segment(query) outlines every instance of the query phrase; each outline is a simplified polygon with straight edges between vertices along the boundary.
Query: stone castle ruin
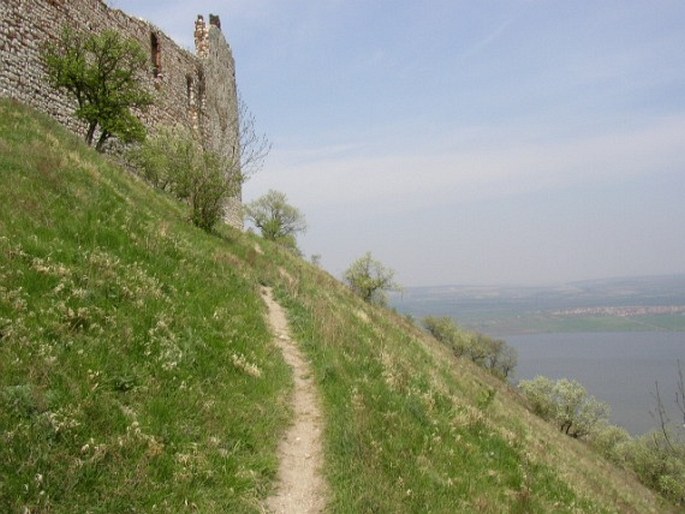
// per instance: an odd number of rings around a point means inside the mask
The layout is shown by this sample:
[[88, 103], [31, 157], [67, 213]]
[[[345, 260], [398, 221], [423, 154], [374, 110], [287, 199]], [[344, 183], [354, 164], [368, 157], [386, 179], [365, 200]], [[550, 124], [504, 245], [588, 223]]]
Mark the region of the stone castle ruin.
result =
[[[0, 96], [16, 99], [50, 115], [74, 132], [85, 133], [85, 125], [73, 117], [76, 101], [49, 86], [40, 55], [44, 44], [59, 37], [65, 25], [80, 31], [99, 32], [110, 29], [139, 42], [143, 49], [149, 49], [150, 66], [142, 81], [153, 95], [155, 103], [139, 116], [151, 131], [158, 126], [179, 124], [198, 132], [204, 146], [228, 161], [237, 157], [239, 151], [238, 118], [238, 104], [234, 61], [231, 48], [222, 34], [219, 17], [210, 15], [208, 24], [201, 15], [195, 23], [195, 54], [183, 49], [151, 23], [128, 15], [117, 9], [110, 8], [101, 0], [0, 0]], [[239, 194], [227, 207], [226, 222], [242, 229]]]

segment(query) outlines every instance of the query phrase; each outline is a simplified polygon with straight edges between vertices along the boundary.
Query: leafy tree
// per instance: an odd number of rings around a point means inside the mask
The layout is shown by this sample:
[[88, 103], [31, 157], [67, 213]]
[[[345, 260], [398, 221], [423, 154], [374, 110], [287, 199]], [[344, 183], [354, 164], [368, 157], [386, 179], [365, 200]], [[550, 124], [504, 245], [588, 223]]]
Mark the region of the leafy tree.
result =
[[220, 157], [212, 153], [205, 151], [189, 130], [179, 127], [162, 129], [154, 136], [146, 139], [143, 145], [132, 152], [132, 160], [142, 171], [145, 178], [157, 187], [170, 192], [180, 199], [188, 202], [191, 208], [191, 220], [196, 226], [209, 231], [223, 217], [225, 204], [228, 198], [236, 195], [242, 183], [242, 176], [234, 172], [227, 175]]
[[100, 133], [95, 149], [102, 151], [104, 143], [113, 135], [125, 142], [140, 141], [145, 138], [145, 128], [138, 118], [131, 112], [131, 108], [144, 108], [152, 103], [152, 97], [143, 87], [138, 77], [140, 71], [146, 69], [146, 56], [137, 41], [124, 38], [111, 29], [100, 34], [88, 35], [65, 28], [58, 41], [46, 46], [43, 57], [51, 84], [55, 87], [68, 91], [77, 101], [76, 117], [87, 123], [86, 142], [91, 146], [98, 126]]
[[485, 360], [485, 367], [495, 374], [503, 378], [507, 378], [516, 367], [518, 358], [515, 348], [509, 345], [504, 340], [495, 339], [485, 336], [485, 346], [487, 350]]
[[561, 432], [575, 438], [582, 438], [590, 435], [597, 424], [607, 419], [609, 415], [609, 407], [589, 394], [581, 384], [574, 380], [562, 379], [555, 381], [543, 376], [539, 376], [534, 379], [521, 381], [519, 387], [532, 405], [534, 412], [544, 419], [556, 424]]
[[295, 207], [289, 204], [284, 193], [270, 189], [266, 194], [245, 206], [246, 217], [261, 231], [263, 238], [277, 242], [293, 250], [297, 250], [296, 241], [296, 234], [305, 231], [307, 227], [304, 215]]
[[381, 263], [373, 258], [369, 251], [366, 254], [354, 262], [344, 273], [344, 280], [354, 292], [360, 296], [365, 302], [381, 305], [387, 305], [386, 291], [397, 290], [401, 287], [394, 280], [394, 271], [386, 267]]

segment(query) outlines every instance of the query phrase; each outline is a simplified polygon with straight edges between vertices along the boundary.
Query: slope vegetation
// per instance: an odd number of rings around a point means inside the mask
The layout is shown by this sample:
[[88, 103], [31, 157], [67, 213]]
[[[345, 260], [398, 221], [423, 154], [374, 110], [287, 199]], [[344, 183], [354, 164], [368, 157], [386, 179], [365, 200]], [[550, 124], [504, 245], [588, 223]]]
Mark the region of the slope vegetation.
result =
[[404, 319], [362, 303], [332, 277], [267, 242], [226, 229], [210, 236], [190, 226], [186, 208], [100, 157], [46, 119], [10, 102], [0, 102], [0, 489], [0, 512], [259, 512], [275, 485], [278, 443], [293, 416], [289, 401], [294, 379], [269, 333], [259, 289], [270, 286], [288, 314], [291, 333], [311, 362], [326, 419], [324, 473], [328, 483], [328, 512], [391, 512], [667, 512], [670, 508], [629, 476], [530, 414], [514, 391], [468, 362], [457, 360]]
[[209, 237], [186, 222], [186, 210], [109, 163], [46, 120], [12, 104], [2, 103], [0, 114], [0, 426], [0, 512], [87, 512], [158, 511], [240, 512], [256, 510], [278, 467], [275, 455], [279, 434], [289, 415], [282, 397], [290, 382], [288, 368], [272, 345], [255, 279], [239, 271], [252, 254], [220, 237]]

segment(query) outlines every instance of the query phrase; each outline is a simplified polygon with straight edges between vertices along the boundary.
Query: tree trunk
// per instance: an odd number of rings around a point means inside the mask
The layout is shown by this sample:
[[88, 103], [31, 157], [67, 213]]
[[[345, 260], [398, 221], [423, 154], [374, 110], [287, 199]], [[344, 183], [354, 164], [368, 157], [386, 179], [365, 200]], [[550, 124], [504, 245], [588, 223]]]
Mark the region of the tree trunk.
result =
[[104, 144], [106, 141], [110, 136], [108, 132], [103, 130], [99, 138], [95, 148], [98, 152], [102, 152], [103, 150]]
[[572, 422], [567, 420], [562, 423], [560, 427], [560, 431], [566, 434], [566, 435], [570, 435], [569, 432], [571, 428], [572, 424]]
[[91, 146], [93, 141], [94, 133], [97, 126], [97, 122], [91, 122], [89, 125], [88, 130], [85, 137], [85, 141], [89, 147], [90, 146]]

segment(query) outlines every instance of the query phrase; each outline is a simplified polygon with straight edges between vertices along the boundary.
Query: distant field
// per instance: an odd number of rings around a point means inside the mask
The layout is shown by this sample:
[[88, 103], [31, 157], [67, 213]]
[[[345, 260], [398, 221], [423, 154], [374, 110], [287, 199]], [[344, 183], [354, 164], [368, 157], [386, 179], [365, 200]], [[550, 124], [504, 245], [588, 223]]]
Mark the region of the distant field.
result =
[[[666, 277], [645, 277], [630, 279], [617, 279], [578, 283], [554, 287], [523, 288], [507, 287], [474, 287], [452, 286], [421, 288], [410, 288], [392, 298], [392, 304], [400, 312], [420, 319], [429, 315], [453, 317], [463, 327], [497, 336], [531, 333], [665, 331], [685, 331], [685, 275]], [[637, 306], [653, 312], [634, 314]], [[658, 310], [670, 308], [676, 312], [662, 313]]]
[[468, 324], [469, 328], [497, 334], [545, 333], [588, 332], [625, 332], [648, 331], [685, 331], [685, 317], [681, 315], [639, 316], [626, 318], [609, 316], [603, 317], [560, 317], [542, 313], [521, 316], [514, 319], [495, 320], [485, 323]]
[[[599, 317], [586, 316], [570, 317], [562, 317], [543, 312], [537, 313], [526, 313], [504, 317], [470, 316], [465, 316], [457, 310], [451, 312], [441, 311], [440, 315], [452, 316], [463, 327], [495, 336], [524, 334], [529, 333], [606, 332], [670, 331], [685, 331], [685, 316], [679, 315], [639, 316], [626, 318], [609, 316]], [[411, 310], [401, 309], [401, 312], [411, 314], [419, 318]]]

